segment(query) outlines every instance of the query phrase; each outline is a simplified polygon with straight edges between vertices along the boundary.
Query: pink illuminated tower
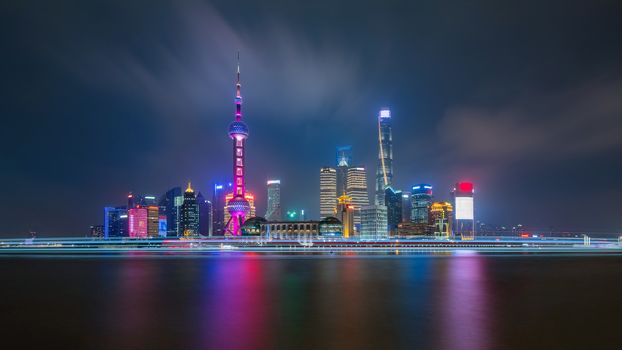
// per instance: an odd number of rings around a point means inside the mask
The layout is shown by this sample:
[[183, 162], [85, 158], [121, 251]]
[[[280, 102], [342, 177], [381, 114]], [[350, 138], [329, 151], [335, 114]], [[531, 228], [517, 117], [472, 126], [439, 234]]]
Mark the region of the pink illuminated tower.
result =
[[234, 236], [241, 236], [241, 227], [250, 212], [250, 207], [249, 203], [245, 198], [245, 141], [249, 134], [247, 125], [242, 121], [241, 106], [242, 103], [240, 77], [239, 58], [239, 52], [238, 54], [237, 77], [235, 102], [236, 108], [235, 120], [229, 126], [229, 135], [233, 142], [233, 198], [227, 202], [227, 209], [231, 216], [229, 220], [226, 224], [225, 232]]

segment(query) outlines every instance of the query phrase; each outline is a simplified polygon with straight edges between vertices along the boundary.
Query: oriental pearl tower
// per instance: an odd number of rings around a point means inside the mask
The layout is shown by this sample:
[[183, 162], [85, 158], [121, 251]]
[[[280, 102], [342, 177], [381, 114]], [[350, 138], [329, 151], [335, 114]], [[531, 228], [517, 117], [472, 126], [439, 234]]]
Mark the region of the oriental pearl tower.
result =
[[227, 209], [231, 216], [225, 227], [225, 232], [234, 236], [241, 236], [241, 227], [250, 212], [250, 204], [245, 198], [245, 142], [249, 133], [247, 125], [242, 121], [241, 106], [242, 103], [240, 77], [239, 54], [238, 54], [236, 93], [235, 101], [236, 107], [235, 120], [230, 123], [228, 133], [233, 142], [233, 198], [227, 204]]

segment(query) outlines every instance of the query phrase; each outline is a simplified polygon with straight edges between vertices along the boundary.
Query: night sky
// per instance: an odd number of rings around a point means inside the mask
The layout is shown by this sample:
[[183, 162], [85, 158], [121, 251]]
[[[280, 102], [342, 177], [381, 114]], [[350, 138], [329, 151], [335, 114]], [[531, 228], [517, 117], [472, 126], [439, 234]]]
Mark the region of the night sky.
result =
[[319, 216], [319, 167], [335, 163], [335, 146], [352, 144], [354, 163], [367, 166], [369, 187], [373, 188], [377, 151], [376, 115], [382, 106], [392, 109], [395, 185], [403, 190], [420, 181], [433, 184], [437, 200], [449, 200], [449, 190], [458, 179], [476, 182], [475, 218], [491, 224], [523, 224], [538, 228], [584, 229], [616, 232], [622, 230], [622, 2], [616, 0], [504, 1], [259, 1], [24, 1], [4, 1], [0, 8], [0, 97], [2, 166], [0, 172], [0, 235], [24, 237], [30, 229], [42, 235], [86, 235], [90, 225], [103, 223], [103, 206], [124, 204], [127, 191], [158, 195], [191, 179], [195, 187], [211, 199], [211, 183], [231, 177], [231, 145], [226, 128], [234, 116], [235, 56], [240, 50], [244, 118], [250, 129], [247, 154], [249, 190], [256, 194], [259, 215], [265, 213], [265, 180], [281, 178], [283, 210], [304, 208], [313, 219]]

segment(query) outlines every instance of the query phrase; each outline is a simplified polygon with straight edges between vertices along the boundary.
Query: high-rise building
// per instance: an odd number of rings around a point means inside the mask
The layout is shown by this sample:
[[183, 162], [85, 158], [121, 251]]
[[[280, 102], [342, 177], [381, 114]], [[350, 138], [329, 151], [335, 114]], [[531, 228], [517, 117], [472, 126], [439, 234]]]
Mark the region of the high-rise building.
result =
[[174, 187], [167, 191], [161, 198], [159, 202], [159, 205], [161, 209], [161, 214], [166, 216], [167, 226], [167, 237], [172, 237], [179, 236], [181, 231], [179, 223], [180, 213], [180, 208], [183, 203], [183, 198], [182, 191], [180, 187]]
[[229, 135], [233, 142], [233, 198], [227, 202], [227, 210], [230, 215], [230, 219], [225, 223], [225, 232], [234, 236], [242, 236], [241, 228], [244, 222], [250, 213], [251, 208], [245, 196], [246, 191], [245, 184], [245, 164], [245, 142], [249, 134], [248, 126], [242, 120], [241, 106], [242, 102], [240, 77], [239, 54], [238, 56], [237, 77], [235, 102], [236, 106], [235, 120], [229, 126]]
[[342, 221], [343, 238], [349, 238], [355, 235], [354, 228], [354, 212], [353, 207], [351, 203], [351, 198], [345, 194], [343, 194], [338, 198], [337, 211], [337, 218]]
[[183, 198], [183, 203], [181, 207], [180, 214], [180, 225], [183, 237], [194, 237], [198, 236], [199, 232], [199, 213], [197, 201], [194, 190], [192, 189], [190, 181], [187, 188], [184, 193]]
[[412, 210], [412, 204], [411, 199], [412, 193], [407, 191], [403, 191], [402, 194], [402, 222], [411, 222]]
[[104, 218], [104, 238], [127, 237], [128, 235], [128, 215], [127, 208], [123, 206], [124, 207], [105, 207], [104, 210], [105, 213]]
[[474, 192], [474, 187], [472, 182], [458, 182], [452, 191], [452, 197], [454, 201], [455, 216], [454, 217], [454, 227], [453, 227], [455, 235], [464, 240], [470, 240], [474, 239], [474, 232], [475, 228], [474, 221], [474, 202], [473, 198]]
[[447, 202], [432, 202], [429, 208], [429, 224], [431, 229], [431, 233], [437, 238], [442, 239], [449, 239], [452, 235], [453, 209], [451, 204]]
[[432, 186], [428, 184], [420, 184], [412, 186], [411, 204], [412, 206], [411, 222], [418, 224], [428, 224], [429, 220], [428, 218], [429, 208], [432, 202], [433, 195], [432, 190]]
[[383, 205], [368, 205], [361, 208], [361, 228], [360, 235], [361, 239], [367, 239], [371, 240], [384, 239], [388, 238], [388, 233], [387, 226], [388, 228], [387, 215], [387, 207]]
[[128, 229], [130, 238], [146, 238], [148, 235], [148, 213], [147, 209], [139, 206], [129, 209], [128, 210]]
[[224, 226], [225, 220], [224, 220], [226, 209], [225, 207], [226, 203], [224, 186], [221, 184], [214, 184], [212, 200], [213, 216], [212, 223], [212, 235], [217, 236], [224, 236]]
[[385, 189], [385, 203], [387, 210], [387, 220], [389, 232], [393, 235], [397, 235], [398, 226], [402, 221], [402, 191], [395, 190], [390, 186]]
[[159, 207], [155, 205], [150, 205], [146, 207], [148, 216], [147, 220], [147, 231], [148, 237], [159, 237]]
[[196, 198], [198, 207], [199, 215], [199, 235], [208, 237], [212, 235], [212, 224], [213, 226], [212, 218], [213, 214], [212, 213], [213, 210], [212, 203], [206, 199], [204, 197], [200, 191]]
[[337, 198], [336, 185], [336, 169], [329, 167], [324, 167], [320, 169], [320, 216], [322, 219], [330, 216], [334, 216], [336, 211]]
[[361, 220], [360, 211], [363, 206], [369, 205], [369, 195], [367, 185], [366, 171], [364, 167], [349, 167], [347, 173], [347, 186], [346, 193], [351, 198], [351, 202], [354, 212], [354, 224], [357, 230], [360, 226]]
[[392, 146], [391, 114], [389, 109], [382, 109], [379, 114], [378, 119], [378, 140], [379, 146], [378, 161], [378, 165], [376, 173], [376, 184], [375, 199], [374, 201], [376, 205], [382, 205], [384, 200], [385, 190], [387, 187], [392, 185], [393, 173], [392, 163], [393, 159]]
[[159, 233], [158, 231], [159, 237], [166, 238], [168, 233], [167, 228], [167, 219], [166, 215], [160, 215], [159, 218]]
[[347, 175], [348, 169], [352, 163], [352, 147], [348, 145], [349, 146], [343, 146], [337, 147], [336, 155], [337, 187], [337, 195], [341, 195], [347, 191]]
[[269, 221], [278, 221], [282, 220], [282, 213], [280, 195], [280, 180], [273, 179], [275, 180], [267, 180], [267, 209], [265, 219]]
[[152, 206], [157, 205], [156, 196], [152, 195], [146, 195], [141, 197], [140, 205], [144, 207]]

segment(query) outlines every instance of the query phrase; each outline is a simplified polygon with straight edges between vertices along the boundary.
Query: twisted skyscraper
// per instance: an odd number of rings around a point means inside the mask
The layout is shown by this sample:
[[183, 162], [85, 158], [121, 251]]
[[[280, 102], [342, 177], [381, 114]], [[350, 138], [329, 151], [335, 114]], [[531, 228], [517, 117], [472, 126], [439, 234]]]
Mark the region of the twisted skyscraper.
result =
[[250, 212], [250, 205], [245, 196], [245, 142], [249, 133], [247, 125], [242, 121], [241, 106], [242, 103], [240, 77], [239, 54], [238, 55], [236, 95], [235, 99], [236, 109], [235, 119], [229, 126], [229, 135], [233, 142], [233, 188], [232, 199], [227, 202], [227, 209], [231, 216], [226, 225], [225, 233], [235, 236], [241, 235], [241, 227]]
[[374, 201], [376, 205], [385, 205], [385, 189], [392, 185], [393, 172], [392, 163], [393, 158], [392, 149], [391, 113], [389, 109], [382, 109], [378, 117], [378, 131], [379, 153], [378, 165], [376, 175], [376, 188]]

